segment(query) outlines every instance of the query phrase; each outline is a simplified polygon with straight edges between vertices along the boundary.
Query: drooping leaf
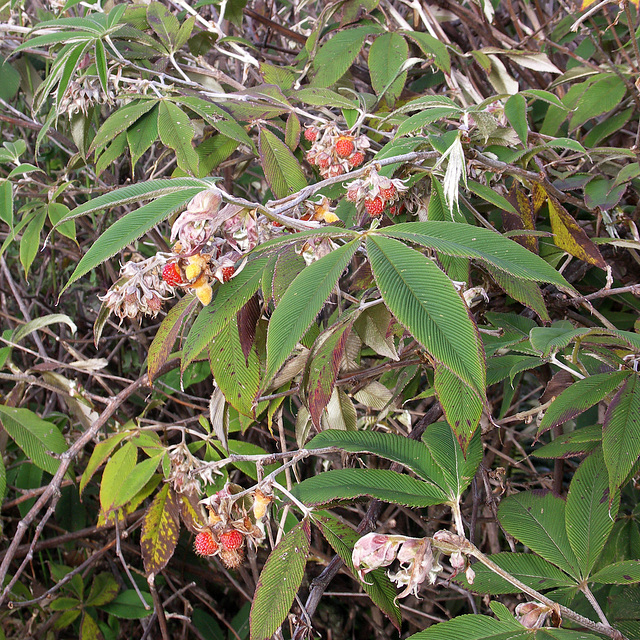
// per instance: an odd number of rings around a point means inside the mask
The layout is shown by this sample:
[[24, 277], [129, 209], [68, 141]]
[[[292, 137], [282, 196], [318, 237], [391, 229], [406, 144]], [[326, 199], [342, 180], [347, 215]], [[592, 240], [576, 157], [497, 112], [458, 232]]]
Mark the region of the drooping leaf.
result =
[[444, 43], [426, 32], [408, 31], [404, 34], [413, 39], [428, 57], [432, 57], [435, 64], [438, 68], [448, 74], [450, 70], [451, 65], [449, 53]]
[[556, 245], [570, 254], [584, 261], [594, 265], [602, 269], [606, 269], [606, 264], [598, 248], [576, 221], [554, 197], [548, 195], [548, 203], [551, 225], [554, 236], [554, 241]]
[[168, 217], [203, 189], [196, 187], [163, 196], [124, 216], [107, 229], [89, 249], [79, 262], [69, 280], [61, 291], [62, 294], [71, 284], [122, 249]]
[[603, 450], [605, 462], [609, 473], [609, 487], [612, 492], [622, 484], [640, 455], [640, 376], [633, 374], [625, 381], [609, 405], [603, 422]]
[[498, 519], [506, 531], [538, 554], [564, 571], [577, 580], [580, 578], [580, 564], [573, 551], [566, 532], [565, 523], [565, 501], [549, 493], [543, 496], [532, 492], [522, 492], [506, 498], [501, 502], [498, 511]]
[[165, 484], [155, 496], [144, 517], [141, 534], [140, 543], [145, 572], [147, 576], [158, 574], [167, 564], [173, 555], [178, 541], [180, 529], [179, 511], [176, 494], [169, 484]]
[[[531, 553], [520, 553], [505, 552], [490, 555], [489, 558], [511, 575], [530, 587], [538, 591], [567, 586], [573, 586], [577, 583], [565, 573], [539, 556]], [[475, 577], [473, 584], [469, 585], [461, 575], [459, 581], [472, 591], [479, 593], [488, 593], [494, 595], [503, 594], [520, 593], [519, 589], [487, 567], [481, 563], [475, 563], [474, 567]]]
[[546, 262], [508, 238], [487, 229], [464, 224], [433, 220], [435, 221], [403, 223], [388, 227], [379, 232], [395, 238], [401, 239], [434, 249], [444, 254], [472, 258], [494, 266], [518, 278], [555, 284], [565, 290], [572, 290], [566, 280]]
[[267, 336], [267, 352], [266, 381], [270, 380], [277, 372], [315, 319], [359, 245], [359, 241], [355, 240], [335, 250], [308, 266], [295, 278], [272, 315]]
[[321, 416], [322, 430], [337, 429], [345, 431], [355, 431], [357, 427], [357, 413], [353, 402], [349, 396], [339, 387], [334, 387], [331, 397], [325, 408], [324, 412]]
[[372, 234], [367, 237], [367, 250], [377, 285], [386, 304], [394, 315], [412, 334], [438, 362], [442, 363], [483, 396], [485, 391], [485, 372], [483, 355], [476, 328], [463, 301], [450, 280], [431, 260], [396, 240]]
[[331, 398], [342, 360], [347, 339], [350, 334], [353, 325], [352, 321], [345, 321], [333, 327], [319, 337], [308, 359], [303, 380], [303, 385], [310, 415], [315, 427], [321, 429], [321, 417], [324, 410]]
[[0, 420], [6, 432], [33, 462], [37, 467], [51, 474], [55, 474], [60, 464], [60, 460], [50, 454], [62, 454], [68, 449], [65, 439], [56, 425], [51, 422], [42, 419], [29, 409], [12, 407], [0, 404]]
[[387, 32], [377, 37], [369, 50], [368, 63], [373, 89], [380, 98], [383, 94], [387, 97], [388, 104], [393, 105], [403, 90], [407, 75], [407, 71], [400, 71], [408, 56], [408, 46], [405, 39], [397, 32]]
[[304, 576], [304, 570], [309, 553], [311, 533], [309, 520], [305, 519], [284, 535], [267, 560], [260, 575], [251, 608], [250, 621], [251, 640], [267, 640], [273, 636], [285, 620]]
[[249, 356], [254, 346], [254, 342], [256, 337], [256, 328], [261, 316], [262, 307], [258, 295], [254, 294], [244, 306], [237, 312], [237, 322], [241, 348], [248, 367]]
[[[357, 579], [357, 573], [353, 564], [352, 557], [353, 549], [358, 537], [357, 533], [327, 512], [317, 511], [312, 514], [313, 520], [334, 550], [340, 557], [355, 578]], [[397, 591], [390, 581], [384, 569], [377, 569], [367, 574], [366, 581], [358, 581], [374, 603], [386, 615], [396, 628], [400, 629], [401, 615], [396, 600]]]
[[390, 470], [378, 469], [337, 469], [324, 472], [306, 479], [294, 487], [293, 492], [296, 498], [310, 506], [322, 505], [338, 501], [357, 498], [365, 496], [405, 506], [422, 507], [448, 502], [448, 497], [439, 487]]
[[354, 324], [355, 329], [362, 341], [380, 355], [390, 358], [396, 362], [399, 358], [396, 350], [393, 333], [391, 331], [393, 319], [385, 305], [380, 304], [367, 309], [359, 315]]
[[509, 123], [515, 130], [521, 142], [526, 146], [528, 134], [528, 126], [526, 110], [526, 100], [522, 94], [518, 93], [509, 97], [505, 104], [504, 111]]
[[328, 88], [343, 76], [358, 56], [367, 36], [379, 30], [374, 26], [360, 26], [336, 33], [318, 50], [313, 62], [313, 66], [316, 71], [312, 81], [312, 87]]
[[237, 319], [233, 318], [214, 339], [208, 348], [211, 370], [217, 385], [222, 391], [228, 403], [241, 413], [249, 417], [253, 417], [254, 402], [260, 388], [260, 365], [256, 349], [254, 344], [246, 359], [240, 341]]
[[575, 417], [601, 401], [611, 392], [620, 385], [630, 372], [624, 371], [614, 371], [602, 374], [596, 374], [574, 382], [558, 396], [547, 410], [539, 426], [538, 435]]
[[598, 451], [591, 454], [583, 461], [574, 475], [569, 488], [566, 504], [566, 528], [569, 541], [578, 561], [582, 577], [587, 578], [599, 557], [611, 531], [617, 514], [620, 499], [618, 491], [612, 496], [609, 491], [609, 480], [602, 453]]
[[298, 161], [287, 145], [283, 142], [273, 133], [265, 128], [261, 128], [259, 138], [259, 153], [262, 166], [268, 183], [276, 198], [284, 198], [304, 188], [307, 184], [306, 179]]
[[533, 310], [537, 313], [541, 320], [548, 322], [550, 319], [539, 284], [521, 279], [514, 279], [508, 273], [491, 266], [487, 266], [486, 268], [497, 283], [509, 296]]
[[483, 404], [479, 394], [444, 365], [440, 365], [435, 368], [434, 387], [446, 418], [457, 438], [462, 450], [466, 453], [467, 445], [479, 423], [482, 414]]
[[25, 277], [28, 278], [29, 270], [39, 250], [40, 244], [40, 238], [42, 229], [47, 216], [47, 209], [43, 206], [34, 216], [24, 229], [20, 243], [20, 261], [25, 272]]
[[193, 311], [199, 303], [195, 297], [187, 296], [183, 296], [169, 311], [163, 320], [154, 337], [148, 351], [147, 361], [149, 381], [151, 382], [155, 379], [170, 355], [176, 340], [185, 320]]
[[130, 434], [126, 431], [121, 431], [114, 434], [108, 438], [96, 444], [81, 478], [79, 486], [79, 493], [82, 494], [89, 481], [97, 470], [107, 459], [120, 442]]
[[199, 157], [192, 144], [192, 140], [195, 134], [195, 129], [187, 114], [174, 103], [163, 99], [158, 106], [158, 131], [161, 141], [167, 146], [175, 151], [178, 165], [183, 171], [197, 177], [198, 171]]
[[265, 257], [248, 262], [242, 270], [231, 280], [218, 288], [214, 298], [211, 303], [201, 309], [188, 334], [183, 347], [183, 355], [181, 365], [183, 372], [191, 362], [196, 359], [213, 339], [236, 315], [243, 305], [247, 303], [260, 287], [263, 270], [267, 261]]

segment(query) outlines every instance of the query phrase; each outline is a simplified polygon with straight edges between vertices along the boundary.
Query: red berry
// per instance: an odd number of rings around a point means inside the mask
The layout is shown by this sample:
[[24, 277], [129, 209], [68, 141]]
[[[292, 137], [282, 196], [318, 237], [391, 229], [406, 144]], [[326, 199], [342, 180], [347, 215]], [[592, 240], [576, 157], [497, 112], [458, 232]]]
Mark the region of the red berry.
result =
[[354, 150], [354, 146], [353, 139], [349, 136], [340, 136], [337, 140], [335, 146], [336, 153], [343, 158], [347, 158], [352, 154]]
[[372, 199], [365, 199], [365, 207], [368, 213], [373, 217], [378, 217], [382, 215], [385, 205], [385, 203], [382, 198], [378, 197]]
[[328, 167], [329, 163], [329, 159], [330, 160], [328, 156], [322, 156], [318, 161], [318, 166], [323, 169]]
[[305, 139], [311, 142], [313, 142], [317, 139], [318, 133], [318, 129], [312, 126], [305, 129], [304, 134]]
[[223, 284], [229, 281], [233, 276], [235, 272], [235, 267], [231, 266], [227, 266], [229, 267], [223, 267], [221, 271]]
[[177, 263], [171, 263], [164, 266], [162, 273], [162, 278], [168, 285], [172, 286], [176, 286], [183, 283], [182, 277]]
[[360, 152], [356, 152], [350, 157], [348, 161], [351, 167], [357, 167], [359, 166], [363, 163], [365, 158], [364, 154]]
[[380, 189], [380, 196], [385, 200], [390, 200], [394, 198], [396, 194], [396, 189], [395, 187], [392, 183], [389, 188], [384, 189]]
[[194, 543], [195, 552], [199, 555], [204, 556], [209, 556], [215, 554], [218, 550], [218, 545], [212, 534], [208, 529], [197, 534]]
[[224, 551], [231, 551], [239, 549], [243, 545], [244, 541], [244, 535], [239, 531], [235, 529], [223, 532], [220, 536], [220, 544]]

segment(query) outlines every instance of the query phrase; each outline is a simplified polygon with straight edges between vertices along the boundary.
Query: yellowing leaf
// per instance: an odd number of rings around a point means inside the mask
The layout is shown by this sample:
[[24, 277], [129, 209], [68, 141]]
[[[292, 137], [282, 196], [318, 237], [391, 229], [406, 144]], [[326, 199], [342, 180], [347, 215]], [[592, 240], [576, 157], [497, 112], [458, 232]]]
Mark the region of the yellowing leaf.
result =
[[157, 574], [165, 567], [175, 551], [180, 531], [179, 510], [175, 494], [166, 483], [155, 497], [144, 518], [140, 543], [146, 575]]

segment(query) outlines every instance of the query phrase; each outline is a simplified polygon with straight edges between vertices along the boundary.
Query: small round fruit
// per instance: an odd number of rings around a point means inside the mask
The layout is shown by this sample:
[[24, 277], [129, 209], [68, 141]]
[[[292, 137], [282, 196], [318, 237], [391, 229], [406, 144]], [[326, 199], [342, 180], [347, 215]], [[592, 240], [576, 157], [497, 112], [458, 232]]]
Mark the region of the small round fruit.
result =
[[385, 203], [382, 198], [379, 196], [373, 199], [365, 199], [365, 207], [370, 216], [374, 217], [378, 217], [382, 215], [385, 205]]
[[215, 554], [218, 550], [219, 545], [215, 540], [210, 530], [205, 530], [198, 533], [195, 539], [194, 544], [195, 552], [201, 556], [209, 556]]
[[380, 196], [385, 200], [390, 200], [394, 198], [396, 194], [396, 188], [392, 183], [391, 186], [385, 189], [380, 189]]
[[162, 273], [162, 278], [168, 285], [172, 286], [176, 286], [182, 284], [182, 277], [177, 263], [169, 263], [163, 268]]
[[352, 154], [354, 150], [354, 146], [353, 139], [349, 136], [340, 136], [337, 140], [335, 144], [335, 148], [337, 155], [343, 158], [348, 158]]
[[231, 266], [227, 266], [229, 267], [223, 267], [221, 271], [222, 279], [223, 283], [225, 283], [229, 281], [233, 276], [235, 272], [235, 267]]
[[317, 128], [312, 126], [305, 129], [304, 134], [305, 139], [310, 142], [314, 142], [317, 138], [319, 132]]
[[244, 543], [244, 535], [238, 529], [232, 529], [222, 533], [219, 538], [220, 544], [224, 551], [233, 551], [239, 549]]
[[363, 153], [359, 152], [355, 152], [348, 160], [348, 161], [351, 167], [357, 167], [361, 165], [364, 161], [365, 157]]

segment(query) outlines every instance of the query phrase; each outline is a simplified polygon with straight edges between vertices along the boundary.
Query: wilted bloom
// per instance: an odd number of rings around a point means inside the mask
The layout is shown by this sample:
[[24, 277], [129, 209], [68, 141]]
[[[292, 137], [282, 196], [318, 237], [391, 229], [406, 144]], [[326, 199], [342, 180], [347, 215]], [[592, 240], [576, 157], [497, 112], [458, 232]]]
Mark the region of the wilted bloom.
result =
[[105, 94], [99, 80], [96, 78], [85, 77], [79, 81], [72, 80], [68, 85], [58, 105], [58, 114], [66, 113], [70, 119], [75, 114], [81, 113], [87, 116], [90, 108], [96, 104], [102, 104], [109, 101], [112, 96]]
[[406, 539], [404, 536], [392, 536], [380, 534], [374, 532], [366, 535], [359, 539], [355, 544], [352, 554], [352, 561], [361, 579], [364, 580], [364, 575], [369, 572], [381, 567], [385, 567], [390, 565], [396, 557], [399, 545]]
[[399, 586], [405, 586], [404, 590], [396, 598], [403, 598], [413, 593], [417, 598], [419, 586], [426, 580], [430, 584], [434, 584], [442, 568], [438, 561], [439, 551], [434, 557], [430, 537], [420, 539], [409, 539], [403, 543], [397, 557], [401, 565], [400, 570], [393, 574], [389, 574], [389, 578]]
[[214, 217], [220, 207], [222, 200], [221, 192], [214, 187], [197, 194], [189, 203], [186, 210], [177, 218], [172, 227], [171, 236], [171, 241], [178, 239], [180, 243], [180, 252], [188, 255], [197, 251], [208, 241], [214, 230]]
[[154, 318], [158, 313], [162, 305], [162, 301], [174, 295], [173, 288], [163, 280], [161, 274], [162, 268], [167, 262], [167, 256], [161, 253], [139, 262], [130, 261], [121, 268], [119, 280], [109, 289], [105, 295], [99, 298], [110, 310], [122, 320], [126, 317], [135, 318], [141, 315], [148, 315]]
[[519, 622], [525, 627], [529, 629], [537, 629], [543, 626], [549, 614], [553, 612], [552, 608], [539, 602], [529, 602], [519, 604], [515, 609], [515, 615]]

